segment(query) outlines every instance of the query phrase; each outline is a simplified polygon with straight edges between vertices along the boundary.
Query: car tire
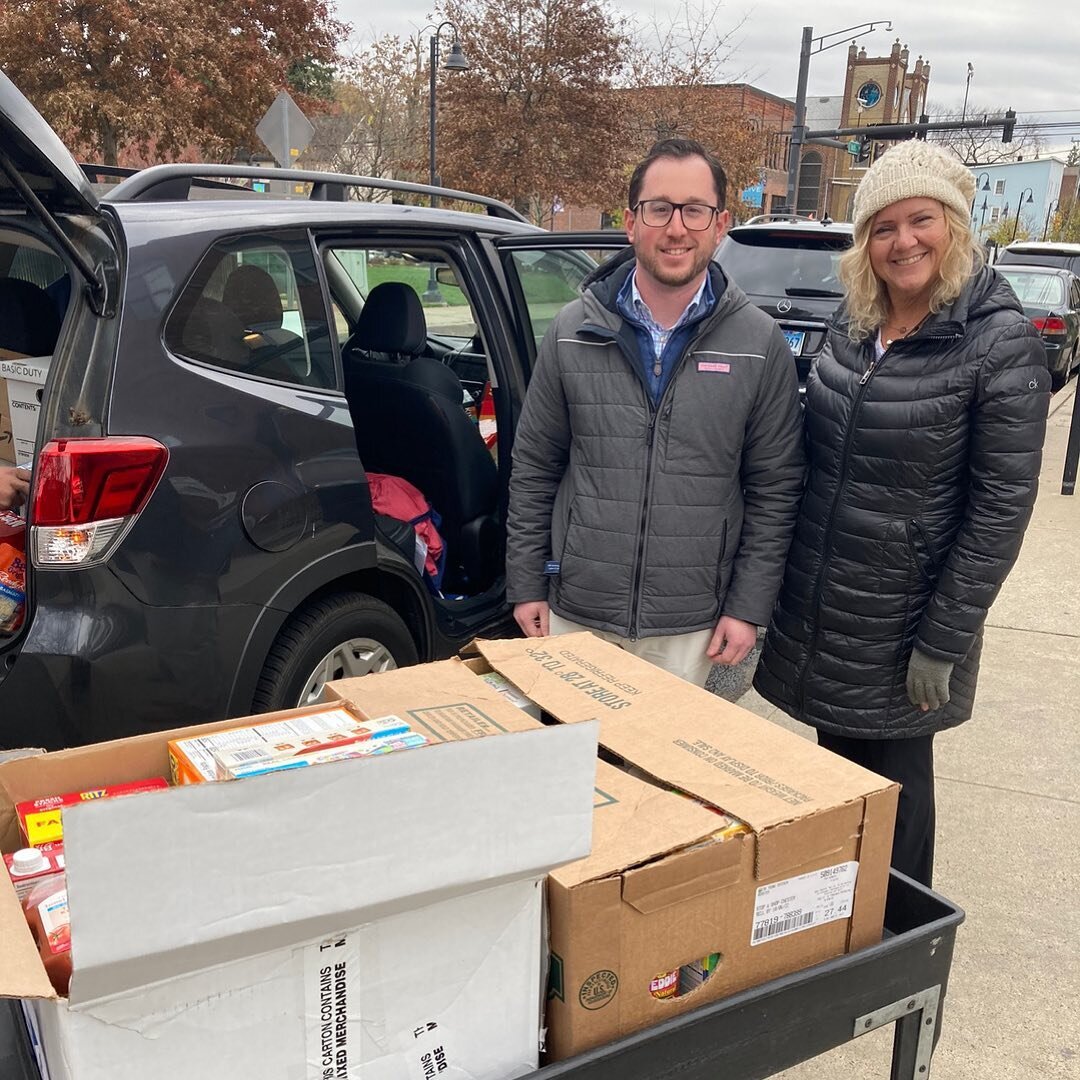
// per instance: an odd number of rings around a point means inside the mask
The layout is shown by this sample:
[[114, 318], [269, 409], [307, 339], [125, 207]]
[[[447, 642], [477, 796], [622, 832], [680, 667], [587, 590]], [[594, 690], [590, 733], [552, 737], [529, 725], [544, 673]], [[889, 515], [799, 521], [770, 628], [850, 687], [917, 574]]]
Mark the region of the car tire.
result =
[[322, 686], [332, 678], [350, 677], [415, 664], [418, 660], [417, 646], [405, 623], [389, 605], [366, 594], [349, 591], [312, 603], [292, 616], [281, 630], [268, 655], [254, 695], [253, 707], [259, 713], [314, 703], [321, 699]]

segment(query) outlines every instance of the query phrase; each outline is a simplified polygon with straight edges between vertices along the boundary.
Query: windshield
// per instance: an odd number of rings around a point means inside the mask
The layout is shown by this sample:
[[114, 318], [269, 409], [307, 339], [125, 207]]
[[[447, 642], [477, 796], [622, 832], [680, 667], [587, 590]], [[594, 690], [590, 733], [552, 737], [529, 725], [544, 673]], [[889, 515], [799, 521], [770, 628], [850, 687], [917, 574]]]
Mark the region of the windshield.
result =
[[849, 235], [802, 237], [764, 231], [741, 235], [731, 234], [724, 241], [716, 256], [723, 268], [746, 293], [776, 296], [837, 298], [843, 295], [837, 271], [839, 259], [850, 242]]
[[999, 271], [1011, 285], [1021, 304], [1040, 307], [1062, 307], [1065, 301], [1064, 284], [1061, 278], [1056, 275], [1017, 271], [1001, 268]]

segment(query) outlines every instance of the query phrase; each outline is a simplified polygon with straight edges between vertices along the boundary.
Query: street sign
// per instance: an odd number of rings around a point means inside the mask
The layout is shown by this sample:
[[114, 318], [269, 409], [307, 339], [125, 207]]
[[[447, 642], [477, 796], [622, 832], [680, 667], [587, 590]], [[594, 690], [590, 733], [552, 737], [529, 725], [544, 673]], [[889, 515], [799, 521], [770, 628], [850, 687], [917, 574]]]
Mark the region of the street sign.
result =
[[256, 133], [281, 167], [292, 168], [296, 159], [309, 145], [316, 130], [287, 91], [281, 90], [256, 127]]
[[858, 155], [861, 148], [861, 144], [859, 140], [852, 140], [847, 143], [847, 152], [853, 155]]

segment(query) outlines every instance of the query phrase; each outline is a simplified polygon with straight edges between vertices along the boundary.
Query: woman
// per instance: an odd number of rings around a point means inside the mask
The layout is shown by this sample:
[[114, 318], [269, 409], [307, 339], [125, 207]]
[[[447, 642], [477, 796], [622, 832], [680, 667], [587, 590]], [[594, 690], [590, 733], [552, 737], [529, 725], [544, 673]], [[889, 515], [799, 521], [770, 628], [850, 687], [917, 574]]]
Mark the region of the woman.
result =
[[768, 701], [818, 729], [819, 744], [902, 784], [892, 865], [925, 884], [931, 883], [934, 837], [933, 736], [971, 716], [985, 618], [1019, 551], [1036, 495], [1050, 386], [1043, 347], [1006, 282], [983, 264], [968, 223], [976, 181], [959, 160], [932, 145], [914, 141], [893, 146], [867, 172], [854, 197], [854, 245], [840, 263], [846, 297], [806, 385], [806, 423], [810, 468], [796, 533], [754, 686]]

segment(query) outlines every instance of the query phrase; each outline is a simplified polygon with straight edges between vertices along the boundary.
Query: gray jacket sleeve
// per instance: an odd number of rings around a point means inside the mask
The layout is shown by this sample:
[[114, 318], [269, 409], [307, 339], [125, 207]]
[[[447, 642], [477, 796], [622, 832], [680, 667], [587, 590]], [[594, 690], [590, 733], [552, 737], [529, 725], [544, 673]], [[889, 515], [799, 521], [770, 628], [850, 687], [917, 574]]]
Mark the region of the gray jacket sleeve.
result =
[[1018, 320], [1014, 327], [999, 333], [981, 368], [973, 407], [969, 456], [970, 484], [964, 522], [942, 565], [936, 588], [918, 626], [915, 646], [930, 657], [960, 663], [969, 652], [993, 602], [1017, 558], [1036, 498], [1051, 387], [1043, 347], [1030, 323]]
[[564, 320], [561, 315], [551, 324], [541, 344], [515, 436], [511, 470], [506, 564], [507, 600], [513, 604], [547, 599], [549, 579], [544, 575], [544, 564], [551, 556], [551, 526], [555, 498], [567, 465], [571, 438], [568, 407], [560, 375], [557, 340]]
[[741, 464], [744, 507], [744, 517], [730, 585], [723, 603], [722, 614], [761, 626], [768, 624], [780, 586], [804, 485], [805, 463], [802, 416], [795, 362], [780, 329], [774, 325], [756, 401], [747, 421]]

